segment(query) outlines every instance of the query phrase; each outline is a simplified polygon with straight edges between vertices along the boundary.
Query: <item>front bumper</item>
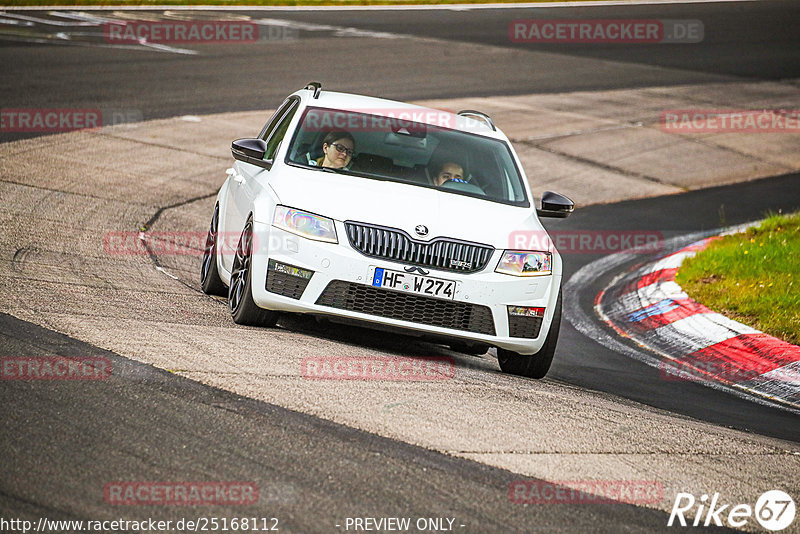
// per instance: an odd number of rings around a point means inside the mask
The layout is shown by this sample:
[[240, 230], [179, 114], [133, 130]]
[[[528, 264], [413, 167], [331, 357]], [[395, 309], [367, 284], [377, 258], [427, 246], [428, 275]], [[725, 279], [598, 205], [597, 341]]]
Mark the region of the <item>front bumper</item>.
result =
[[[346, 240], [344, 225], [336, 221], [339, 244], [309, 240], [264, 223], [254, 223], [256, 243], [267, 245], [254, 247], [252, 263], [253, 297], [256, 304], [271, 310], [332, 316], [380, 324], [421, 334], [481, 343], [514, 351], [523, 354], [533, 354], [539, 351], [549, 330], [561, 280], [560, 274], [524, 278], [495, 273], [494, 269], [503, 250], [496, 250], [484, 271], [468, 274], [430, 269], [430, 276], [456, 281], [454, 300], [415, 295], [372, 286], [371, 276], [376, 266], [403, 272], [405, 264], [365, 256], [353, 249]], [[542, 307], [545, 312], [538, 325], [520, 325], [516, 318], [509, 319], [508, 306]], [[287, 269], [275, 270], [275, 262], [314, 273], [286, 273]]]

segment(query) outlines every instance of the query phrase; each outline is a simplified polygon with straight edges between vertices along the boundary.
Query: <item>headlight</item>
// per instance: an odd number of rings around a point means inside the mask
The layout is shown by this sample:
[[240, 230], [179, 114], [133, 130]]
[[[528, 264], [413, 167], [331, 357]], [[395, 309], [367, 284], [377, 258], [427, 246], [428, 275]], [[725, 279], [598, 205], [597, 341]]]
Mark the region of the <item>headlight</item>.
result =
[[517, 276], [538, 276], [551, 274], [552, 268], [552, 257], [549, 252], [529, 251], [514, 251], [506, 250], [496, 268], [495, 272]]
[[280, 228], [292, 233], [314, 240], [334, 243], [338, 243], [337, 236], [335, 229], [334, 221], [331, 219], [303, 211], [279, 205], [276, 208], [273, 220], [273, 226]]

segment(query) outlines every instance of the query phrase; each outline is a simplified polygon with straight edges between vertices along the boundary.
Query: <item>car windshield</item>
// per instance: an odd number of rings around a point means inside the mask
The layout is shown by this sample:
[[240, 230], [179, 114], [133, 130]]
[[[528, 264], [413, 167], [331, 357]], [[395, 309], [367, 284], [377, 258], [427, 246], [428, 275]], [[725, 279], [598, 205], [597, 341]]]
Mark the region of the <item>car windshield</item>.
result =
[[518, 206], [529, 206], [521, 177], [507, 144], [501, 141], [462, 131], [408, 120], [365, 113], [318, 108], [307, 108], [287, 152], [286, 162], [322, 171], [342, 173], [362, 178], [396, 181]]

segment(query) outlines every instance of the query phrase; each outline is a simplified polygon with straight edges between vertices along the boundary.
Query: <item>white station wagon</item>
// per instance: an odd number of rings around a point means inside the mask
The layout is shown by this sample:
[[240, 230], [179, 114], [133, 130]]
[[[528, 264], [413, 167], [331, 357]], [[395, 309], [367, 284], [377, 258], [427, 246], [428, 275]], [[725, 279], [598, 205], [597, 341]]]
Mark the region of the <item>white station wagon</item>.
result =
[[397, 330], [451, 346], [455, 350], [478, 354], [495, 346], [502, 371], [537, 378], [544, 377], [552, 362], [560, 327], [562, 260], [548, 238], [537, 250], [514, 250], [511, 235], [547, 235], [537, 216], [565, 217], [574, 209], [571, 200], [550, 191], [542, 194], [542, 209], [534, 209], [532, 193], [519, 160], [506, 136], [483, 113], [468, 110], [455, 114], [387, 100], [322, 90], [320, 83], [313, 82], [288, 97], [255, 139], [238, 139], [231, 144], [235, 161], [217, 196], [201, 268], [201, 284], [204, 292], [227, 297], [233, 319], [237, 324], [274, 326], [281, 312], [306, 313], [382, 329]]

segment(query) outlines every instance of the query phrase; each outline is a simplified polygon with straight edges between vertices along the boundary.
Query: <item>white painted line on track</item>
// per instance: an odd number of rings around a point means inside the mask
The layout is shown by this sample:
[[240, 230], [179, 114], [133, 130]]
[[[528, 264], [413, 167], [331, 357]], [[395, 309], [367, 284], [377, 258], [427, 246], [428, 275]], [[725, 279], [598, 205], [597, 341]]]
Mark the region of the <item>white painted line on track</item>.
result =
[[768, 395], [775, 397], [792, 399], [796, 402], [800, 403], [800, 396], [798, 393], [800, 382], [800, 360], [765, 373], [747, 382], [748, 387], [761, 391]]
[[[56, 32], [53, 39], [34, 37], [28, 37], [21, 35], [8, 36], [2, 35], [0, 39], [7, 41], [43, 44], [70, 44], [87, 47], [148, 50], [185, 55], [196, 55], [200, 53], [195, 50], [175, 47], [158, 43], [151, 43], [144, 40], [139, 40], [138, 45], [118, 45], [106, 43], [73, 41], [71, 36], [94, 36], [95, 34], [73, 32], [69, 34], [64, 32]], [[127, 22], [73, 12], [66, 12], [54, 11], [49, 14], [64, 18], [76, 20], [78, 22], [68, 22], [0, 12], [0, 17], [11, 17], [11, 19], [0, 18], [0, 23], [29, 26], [36, 24], [64, 27], [90, 27], [95, 28], [104, 24], [111, 24], [126, 25]]]
[[0, 18], [0, 24], [4, 24], [8, 25], [19, 26], [27, 27], [34, 26], [34, 22], [20, 20], [16, 19]]
[[198, 51], [190, 49], [184, 49], [170, 46], [158, 43], [151, 43], [144, 40], [140, 40], [139, 45], [162, 52], [166, 52], [178, 54], [189, 55], [197, 55], [200, 53]]
[[15, 14], [6, 12], [0, 12], [0, 15], [4, 17], [27, 21], [40, 24], [65, 27], [64, 26], [70, 27], [83, 26], [96, 26], [99, 24], [92, 22], [84, 22], [62, 21], [50, 19], [45, 19], [41, 18]]
[[117, 24], [124, 25], [126, 22], [111, 18], [94, 15], [86, 13], [70, 11], [69, 12], [53, 11], [49, 14], [63, 18], [87, 22], [94, 23], [98, 26], [104, 24]]
[[154, 45], [152, 42], [147, 45], [119, 45], [99, 43], [94, 43], [83, 41], [76, 41], [52, 38], [51, 39], [43, 38], [1, 35], [0, 40], [4, 41], [29, 43], [38, 44], [57, 44], [72, 46], [77, 46], [91, 48], [103, 48], [122, 49], [142, 51], [154, 51], [162, 53], [168, 52], [173, 53], [198, 54], [198, 52], [187, 50], [181, 52], [177, 51], [183, 49], [170, 49], [164, 45]]
[[761, 332], [753, 328], [730, 319], [718, 313], [698, 313], [670, 323], [661, 328], [670, 327], [687, 338], [693, 339], [695, 338], [702, 339], [702, 344], [695, 350], [699, 350], [709, 346], [708, 340], [712, 339], [719, 342], [744, 334], [757, 334]]
[[761, 375], [752, 381], [769, 381], [777, 379], [781, 379], [786, 380], [787, 376], [797, 383], [800, 383], [800, 361], [796, 361], [794, 362], [770, 371]]
[[678, 268], [686, 258], [696, 255], [695, 251], [687, 251], [685, 252], [680, 252], [667, 256], [653, 264], [653, 265], [649, 272], [653, 273], [662, 270]]
[[688, 296], [676, 282], [658, 282], [641, 288], [637, 289], [636, 293], [641, 307], [652, 305], [667, 299], [678, 300], [688, 299]]
[[[334, 37], [361, 37], [381, 39], [411, 39], [419, 41], [441, 41], [437, 39], [403, 34], [366, 30], [353, 27], [340, 26], [293, 21], [282, 19], [263, 18], [250, 20], [250, 22], [264, 26], [281, 27], [300, 31], [321, 32], [332, 32]], [[17, 16], [44, 23], [73, 26], [97, 26], [108, 23], [122, 25], [127, 25], [126, 21], [115, 19], [96, 17], [86, 14], [71, 12], [51, 12], [51, 14], [80, 20], [76, 23], [66, 23], [58, 21], [53, 22], [33, 17]], [[165, 52], [188, 55], [199, 55], [197, 50], [179, 48], [162, 44], [150, 43], [140, 39], [139, 45], [146, 48]], [[31, 42], [52, 42], [24, 38], [19, 36], [14, 36], [14, 41]], [[65, 40], [70, 38], [64, 34], [58, 34], [59, 38]], [[87, 47], [96, 43], [86, 43]]]
[[688, 355], [710, 347], [709, 339], [714, 339], [722, 342], [736, 337], [741, 334], [754, 332], [737, 332], [731, 321], [718, 313], [702, 313], [693, 315], [643, 333], [635, 335], [642, 337], [645, 343], [656, 340], [669, 345], [671, 352]]
[[180, 279], [176, 276], [170, 273], [163, 268], [159, 266], [155, 267], [156, 270], [161, 272], [171, 278], [177, 280], [179, 280]]

